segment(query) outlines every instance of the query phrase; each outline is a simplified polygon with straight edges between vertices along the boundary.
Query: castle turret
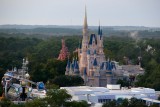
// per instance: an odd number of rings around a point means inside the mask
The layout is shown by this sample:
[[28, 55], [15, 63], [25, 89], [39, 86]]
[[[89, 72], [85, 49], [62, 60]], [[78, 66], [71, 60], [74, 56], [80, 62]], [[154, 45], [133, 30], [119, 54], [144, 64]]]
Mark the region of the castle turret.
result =
[[69, 56], [68, 48], [65, 46], [65, 42], [63, 38], [62, 41], [62, 50], [61, 48], [60, 53], [58, 59], [59, 60], [63, 61], [64, 60]]
[[101, 34], [101, 32], [100, 23], [99, 21], [98, 33], [99, 37]]
[[[83, 33], [87, 33], [85, 32], [88, 31], [87, 16], [87, 12], [86, 7], [85, 5], [85, 14], [83, 27]], [[84, 35], [83, 34], [83, 36], [84, 36]]]
[[97, 70], [98, 62], [97, 64], [97, 60], [98, 59], [94, 58], [93, 65], [93, 71], [96, 72]]
[[74, 73], [75, 75], [79, 75], [79, 66], [77, 60], [75, 60], [74, 65]]
[[97, 57], [96, 59], [97, 55], [96, 50], [94, 50], [94, 55], [93, 68], [93, 74], [91, 75], [94, 75], [94, 84], [92, 85], [97, 86], [99, 86], [100, 81], [99, 83], [100, 72], [99, 74], [100, 71], [99, 66], [97, 61]]
[[85, 14], [84, 21], [83, 30], [83, 34], [82, 47], [82, 51], [86, 51], [86, 50], [88, 46], [88, 30], [87, 17], [86, 6], [85, 9]]
[[87, 15], [86, 6], [85, 9], [85, 15], [84, 19], [83, 32], [82, 46], [81, 51], [80, 64], [79, 68], [80, 66], [80, 72], [82, 73], [84, 68], [87, 67], [87, 55], [88, 41], [88, 28], [87, 19]]
[[106, 71], [107, 69], [106, 73], [107, 79], [107, 83], [110, 84], [112, 83], [112, 75], [113, 77], [112, 72], [113, 66], [111, 61], [109, 59], [106, 63]]
[[67, 63], [65, 75], [69, 75], [70, 65], [70, 63], [69, 58]]
[[102, 34], [102, 30], [101, 28], [100, 36], [100, 40], [104, 39], [102, 38], [103, 32]]
[[87, 85], [87, 79], [88, 81], [87, 74], [87, 68], [85, 66], [83, 73], [84, 85]]
[[98, 35], [98, 52], [100, 56], [99, 59], [100, 57], [100, 62], [102, 62], [106, 61], [103, 49], [104, 45], [103, 47], [103, 38], [102, 29], [101, 29], [99, 24]]
[[100, 26], [100, 25], [99, 23], [98, 32], [98, 46], [103, 49], [103, 41], [102, 30]]
[[74, 74], [74, 70], [75, 60], [73, 57], [72, 64], [70, 61], [70, 64], [69, 75], [73, 75]]

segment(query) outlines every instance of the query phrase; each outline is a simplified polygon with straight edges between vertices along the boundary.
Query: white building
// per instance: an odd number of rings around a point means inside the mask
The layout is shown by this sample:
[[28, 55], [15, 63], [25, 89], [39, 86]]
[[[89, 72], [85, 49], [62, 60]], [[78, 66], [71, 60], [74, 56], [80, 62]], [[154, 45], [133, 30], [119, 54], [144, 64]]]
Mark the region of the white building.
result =
[[120, 85], [107, 85], [107, 89], [106, 87], [92, 87], [86, 86], [70, 87], [61, 87], [61, 89], [66, 89], [68, 93], [72, 95], [72, 100], [79, 101], [84, 100], [92, 104], [93, 105], [97, 105], [95, 104], [107, 102], [115, 99], [116, 100], [120, 98], [124, 99], [125, 98], [129, 99], [133, 97], [143, 100], [147, 102], [151, 102], [151, 101], [155, 103], [159, 103], [160, 105], [160, 101], [156, 100], [157, 98], [157, 96], [154, 89], [149, 88], [145, 88], [141, 87], [128, 89], [124, 88], [121, 88], [120, 90]]

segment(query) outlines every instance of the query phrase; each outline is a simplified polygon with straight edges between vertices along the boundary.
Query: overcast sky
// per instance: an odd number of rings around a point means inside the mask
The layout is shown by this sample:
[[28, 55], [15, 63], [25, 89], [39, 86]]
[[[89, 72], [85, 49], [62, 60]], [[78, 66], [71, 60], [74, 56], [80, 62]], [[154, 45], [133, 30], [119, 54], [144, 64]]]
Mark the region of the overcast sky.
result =
[[19, 24], [40, 25], [83, 25], [84, 9], [86, 3], [87, 8], [88, 22], [89, 25], [98, 25], [99, 19], [103, 26], [141, 26], [156, 27], [160, 27], [160, 0], [0, 0], [0, 24]]

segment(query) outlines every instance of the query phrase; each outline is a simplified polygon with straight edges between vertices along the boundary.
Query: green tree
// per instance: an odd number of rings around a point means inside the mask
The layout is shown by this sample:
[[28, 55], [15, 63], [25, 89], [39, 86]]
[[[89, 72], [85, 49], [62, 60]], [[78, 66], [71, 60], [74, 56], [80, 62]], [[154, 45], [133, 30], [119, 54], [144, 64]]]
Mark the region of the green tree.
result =
[[66, 103], [67, 100], [68, 102], [71, 98], [71, 95], [68, 94], [66, 90], [62, 89], [50, 89], [47, 93], [47, 97], [45, 98], [45, 102], [46, 101], [49, 106], [50, 104], [50, 107], [60, 107]]
[[45, 99], [34, 99], [33, 101], [29, 101], [25, 103], [25, 107], [48, 107], [48, 104], [43, 100]]
[[83, 85], [84, 84], [84, 80], [79, 76], [71, 76], [64, 75], [56, 77], [55, 77], [53, 81], [51, 82], [54, 84], [58, 85], [59, 87], [72, 86], [76, 86]]
[[[25, 104], [16, 104], [12, 103], [9, 107], [25, 107]], [[32, 107], [31, 105], [30, 107]]]
[[2, 107], [9, 107], [12, 103], [9, 99], [3, 98], [2, 100], [1, 98], [0, 105]]
[[86, 101], [77, 101], [79, 102], [75, 101], [68, 101], [70, 102], [66, 102], [64, 106], [67, 107], [88, 107], [88, 105]]
[[131, 98], [129, 102], [129, 103], [128, 107], [147, 107], [147, 105], [144, 105], [146, 104], [141, 101], [135, 98]]
[[128, 87], [130, 84], [128, 80], [124, 79], [125, 80], [119, 79], [117, 82], [117, 84], [121, 84], [121, 87]]
[[114, 101], [111, 101], [104, 103], [102, 107], [117, 107], [116, 100], [112, 100]]
[[120, 102], [120, 107], [128, 107], [129, 103], [128, 99], [124, 99], [123, 99], [121, 104]]

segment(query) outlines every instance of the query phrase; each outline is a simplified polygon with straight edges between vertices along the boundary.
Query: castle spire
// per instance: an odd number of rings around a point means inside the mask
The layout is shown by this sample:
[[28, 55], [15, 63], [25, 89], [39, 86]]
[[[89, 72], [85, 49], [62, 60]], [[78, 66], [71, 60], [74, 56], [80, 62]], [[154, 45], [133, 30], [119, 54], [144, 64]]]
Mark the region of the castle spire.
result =
[[84, 22], [84, 26], [83, 24], [84, 29], [88, 29], [87, 18], [87, 14], [86, 5], [85, 7], [85, 13]]
[[100, 20], [99, 22], [98, 33], [98, 35], [101, 35], [100, 23]]
[[65, 44], [65, 40], [64, 39], [60, 40], [62, 41], [62, 47], [59, 54], [58, 60], [61, 60], [62, 61], [66, 59], [69, 55], [68, 49]]

